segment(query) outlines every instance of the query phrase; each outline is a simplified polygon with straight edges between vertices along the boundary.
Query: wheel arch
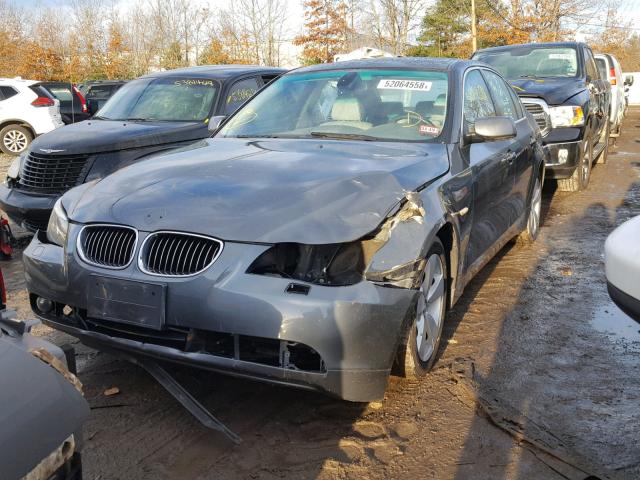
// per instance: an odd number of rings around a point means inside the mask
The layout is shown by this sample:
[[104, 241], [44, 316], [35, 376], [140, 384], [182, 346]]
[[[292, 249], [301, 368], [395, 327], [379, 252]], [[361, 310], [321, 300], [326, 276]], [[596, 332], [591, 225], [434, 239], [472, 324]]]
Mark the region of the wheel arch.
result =
[[1, 130], [10, 125], [17, 125], [26, 128], [32, 134], [32, 138], [36, 138], [36, 134], [34, 128], [27, 122], [23, 120], [17, 119], [7, 119], [0, 122], [0, 130]]
[[435, 237], [439, 239], [443, 245], [446, 259], [448, 276], [447, 281], [447, 301], [446, 299], [447, 308], [451, 308], [459, 296], [458, 287], [458, 273], [460, 262], [459, 246], [458, 237], [456, 230], [451, 222], [445, 221], [436, 233]]

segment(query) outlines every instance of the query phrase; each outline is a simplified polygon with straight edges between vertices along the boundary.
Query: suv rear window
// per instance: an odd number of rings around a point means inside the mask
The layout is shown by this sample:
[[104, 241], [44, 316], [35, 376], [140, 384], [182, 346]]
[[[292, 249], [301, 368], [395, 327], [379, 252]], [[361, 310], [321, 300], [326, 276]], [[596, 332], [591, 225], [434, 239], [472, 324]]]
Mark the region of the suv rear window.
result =
[[86, 96], [87, 99], [105, 100], [109, 98], [111, 94], [112, 86], [108, 85], [95, 85], [93, 86], [89, 86]]
[[553, 77], [575, 77], [578, 73], [578, 62], [577, 51], [571, 47], [552, 47], [520, 46], [497, 51], [477, 52], [472, 59], [486, 63], [492, 66], [507, 78], [521, 78], [534, 77], [538, 78]]
[[53, 95], [62, 102], [65, 101], [72, 101], [72, 96], [71, 91], [69, 87], [59, 86], [50, 86], [46, 87], [49, 91]]

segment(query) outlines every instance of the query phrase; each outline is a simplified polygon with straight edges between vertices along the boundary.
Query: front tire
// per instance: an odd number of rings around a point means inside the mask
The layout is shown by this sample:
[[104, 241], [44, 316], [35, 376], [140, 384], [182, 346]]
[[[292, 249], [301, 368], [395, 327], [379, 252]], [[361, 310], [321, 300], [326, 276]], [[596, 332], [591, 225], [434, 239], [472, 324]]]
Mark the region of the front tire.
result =
[[17, 124], [11, 124], [0, 130], [0, 150], [5, 153], [10, 155], [17, 156], [26, 150], [33, 139], [33, 136], [29, 130]]
[[539, 233], [541, 221], [542, 186], [540, 178], [536, 176], [529, 207], [529, 212], [526, 229], [518, 236], [517, 243], [526, 244], [534, 243]]
[[575, 192], [586, 189], [589, 184], [593, 160], [593, 142], [590, 135], [583, 141], [583, 150], [581, 154], [580, 160], [575, 170], [570, 178], [558, 180], [558, 187], [560, 191]]
[[445, 250], [440, 240], [436, 239], [427, 254], [425, 267], [417, 301], [412, 315], [413, 319], [405, 339], [398, 351], [397, 361], [398, 373], [402, 376], [410, 378], [419, 378], [425, 376], [432, 368], [436, 361], [444, 323], [447, 301], [447, 280], [448, 276]]

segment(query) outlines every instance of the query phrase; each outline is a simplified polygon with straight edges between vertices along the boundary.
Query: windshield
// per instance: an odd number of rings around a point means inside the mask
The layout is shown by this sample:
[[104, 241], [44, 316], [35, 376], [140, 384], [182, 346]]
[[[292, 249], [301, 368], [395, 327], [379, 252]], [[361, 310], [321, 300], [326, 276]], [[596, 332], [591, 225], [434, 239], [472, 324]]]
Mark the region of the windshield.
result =
[[218, 82], [211, 79], [185, 78], [173, 78], [141, 79], [127, 83], [114, 94], [96, 114], [97, 119], [116, 120], [155, 121], [205, 121], [209, 117], [219, 89]]
[[481, 52], [474, 55], [474, 59], [491, 65], [506, 77], [512, 79], [524, 77], [575, 77], [578, 72], [577, 52], [574, 48], [566, 47], [515, 47], [508, 50]]
[[335, 70], [285, 75], [248, 103], [221, 129], [218, 136], [230, 137], [321, 138], [398, 141], [433, 141], [439, 136], [446, 119], [448, 80], [445, 72], [390, 70], [359, 70]]

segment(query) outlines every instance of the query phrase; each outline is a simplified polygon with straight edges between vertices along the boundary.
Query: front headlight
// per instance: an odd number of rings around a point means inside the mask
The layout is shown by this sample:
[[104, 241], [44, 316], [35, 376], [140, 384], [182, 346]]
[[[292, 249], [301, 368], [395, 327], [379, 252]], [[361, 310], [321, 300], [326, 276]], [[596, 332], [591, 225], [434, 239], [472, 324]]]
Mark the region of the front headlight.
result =
[[47, 239], [52, 243], [61, 246], [65, 246], [68, 229], [68, 219], [61, 202], [61, 199], [58, 199], [53, 208], [47, 227]]
[[349, 285], [357, 283], [363, 279], [365, 267], [365, 257], [363, 249], [363, 243], [358, 241], [341, 244], [311, 245], [292, 243], [282, 243], [274, 245], [259, 256], [248, 269], [247, 273], [287, 278], [317, 284], [330, 286]]
[[584, 125], [584, 114], [582, 108], [579, 106], [558, 106], [558, 107], [549, 107], [549, 114], [551, 121], [553, 127], [571, 127]]
[[7, 171], [7, 176], [12, 179], [16, 180], [19, 175], [21, 166], [26, 154], [24, 153], [16, 157], [15, 157]]

